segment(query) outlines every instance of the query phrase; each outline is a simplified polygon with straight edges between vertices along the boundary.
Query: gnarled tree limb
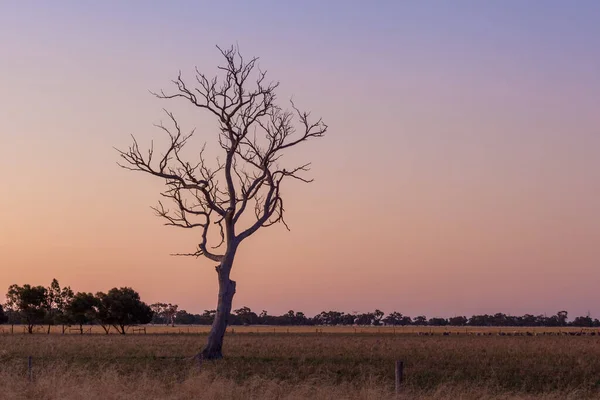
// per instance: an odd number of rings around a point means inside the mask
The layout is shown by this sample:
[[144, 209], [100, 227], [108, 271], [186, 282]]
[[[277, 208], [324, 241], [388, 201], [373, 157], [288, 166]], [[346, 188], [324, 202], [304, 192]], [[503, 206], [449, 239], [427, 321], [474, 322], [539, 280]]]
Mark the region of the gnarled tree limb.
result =
[[[143, 172], [164, 179], [167, 189], [160, 194], [174, 204], [173, 210], [168, 209], [160, 202], [153, 208], [157, 215], [166, 220], [165, 225], [201, 230], [197, 251], [178, 255], [203, 256], [220, 263], [225, 254], [216, 254], [209, 250], [209, 234], [213, 231], [218, 232], [220, 242], [212, 250], [225, 245], [225, 253], [231, 245], [237, 245], [262, 227], [266, 227], [280, 222], [286, 226], [281, 186], [288, 178], [307, 183], [313, 181], [302, 175], [309, 170], [310, 163], [284, 168], [279, 165], [284, 151], [311, 139], [323, 137], [328, 129], [321, 119], [310, 121], [310, 113], [301, 111], [291, 101], [291, 112], [275, 104], [278, 82], [267, 82], [266, 71], [257, 68], [258, 57], [245, 61], [236, 47], [227, 49], [218, 48], [225, 60], [219, 68], [223, 78], [209, 78], [195, 69], [195, 87], [186, 83], [180, 72], [175, 80], [173, 92], [160, 91], [152, 94], [161, 99], [183, 99], [216, 117], [218, 128], [218, 142], [224, 153], [224, 163], [218, 162], [214, 170], [208, 168], [203, 147], [196, 162], [184, 161], [181, 152], [195, 132], [184, 134], [174, 114], [164, 110], [170, 121], [170, 127], [158, 123], [157, 128], [168, 135], [170, 142], [162, 157], [157, 158], [152, 144], [147, 152], [142, 153], [135, 138], [127, 151], [118, 150], [122, 160], [120, 167]], [[254, 221], [242, 229], [238, 229], [250, 203], [254, 204]], [[210, 219], [216, 215], [215, 221]]]

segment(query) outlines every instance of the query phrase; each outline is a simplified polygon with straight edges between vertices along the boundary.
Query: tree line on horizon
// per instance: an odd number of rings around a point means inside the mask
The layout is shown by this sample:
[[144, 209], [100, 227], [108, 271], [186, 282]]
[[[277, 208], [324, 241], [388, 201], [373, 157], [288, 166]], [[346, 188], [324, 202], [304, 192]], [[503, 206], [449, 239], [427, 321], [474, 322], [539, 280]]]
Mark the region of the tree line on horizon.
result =
[[20, 286], [15, 284], [10, 286], [6, 295], [6, 301], [4, 305], [0, 304], [0, 323], [19, 324], [25, 325], [27, 332], [32, 334], [36, 326], [47, 326], [48, 335], [53, 325], [62, 326], [62, 333], [65, 333], [66, 328], [74, 325], [79, 327], [79, 331], [83, 335], [83, 326], [92, 325], [101, 325], [107, 335], [112, 327], [119, 333], [124, 334], [131, 325], [146, 324], [152, 321], [153, 313], [152, 309], [140, 299], [139, 293], [128, 287], [110, 289], [107, 293], [99, 292], [95, 294], [83, 292], [74, 293], [70, 287], [61, 287], [57, 280], [53, 279], [49, 287], [26, 285]]
[[[62, 334], [71, 326], [77, 326], [79, 332], [83, 333], [83, 326], [100, 325], [108, 335], [112, 327], [120, 334], [125, 334], [130, 326], [152, 324], [176, 325], [212, 325], [217, 310], [206, 310], [201, 314], [190, 313], [179, 309], [178, 305], [169, 303], [156, 303], [148, 305], [142, 301], [138, 293], [130, 287], [114, 288], [105, 293], [99, 292], [95, 294], [83, 292], [74, 293], [70, 287], [61, 287], [55, 278], [49, 287], [25, 285], [11, 285], [6, 296], [6, 303], [0, 306], [0, 323], [19, 324], [25, 325], [28, 333], [33, 333], [35, 326], [46, 326], [49, 334], [52, 326], [62, 326]], [[600, 327], [600, 321], [589, 316], [579, 316], [569, 321], [567, 311], [561, 311], [551, 316], [526, 314], [522, 316], [514, 316], [501, 313], [490, 315], [457, 316], [448, 318], [417, 316], [413, 318], [396, 311], [387, 315], [377, 308], [374, 312], [360, 313], [348, 313], [337, 311], [324, 311], [312, 317], [307, 316], [302, 312], [289, 311], [281, 316], [271, 315], [264, 309], [258, 314], [247, 307], [242, 307], [233, 311], [230, 316], [229, 325], [273, 325], [277, 326], [310, 325], [413, 326], [467, 326], [490, 327], [495, 326], [532, 327], [538, 326], [553, 327]]]
[[[589, 316], [579, 316], [568, 322], [568, 311], [561, 311], [552, 316], [527, 314], [523, 316], [513, 316], [502, 313], [474, 315], [469, 318], [465, 316], [458, 316], [447, 318], [436, 317], [428, 318], [423, 315], [412, 318], [395, 311], [386, 316], [384, 312], [378, 309], [373, 312], [359, 313], [348, 313], [337, 311], [324, 311], [312, 317], [308, 317], [304, 313], [291, 310], [284, 314], [279, 316], [270, 315], [264, 310], [258, 314], [246, 306], [233, 311], [229, 325], [307, 325], [350, 326], [354, 325], [369, 326], [466, 326], [491, 327], [495, 326], [532, 327], [540, 326], [549, 327], [600, 327], [600, 321]], [[201, 314], [191, 314], [183, 310], [175, 311], [173, 320], [178, 324], [210, 325], [214, 318], [215, 310], [206, 310]], [[158, 313], [153, 316], [153, 323], [158, 324], [168, 323], [162, 314]]]

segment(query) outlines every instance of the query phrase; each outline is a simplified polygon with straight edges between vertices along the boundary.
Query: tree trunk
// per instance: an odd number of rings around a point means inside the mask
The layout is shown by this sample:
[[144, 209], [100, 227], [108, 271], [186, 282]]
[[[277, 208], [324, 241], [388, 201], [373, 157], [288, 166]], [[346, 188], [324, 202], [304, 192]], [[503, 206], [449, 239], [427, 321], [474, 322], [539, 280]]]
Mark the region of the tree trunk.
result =
[[232, 301], [236, 291], [236, 282], [230, 279], [230, 272], [235, 254], [235, 250], [227, 252], [224, 259], [216, 269], [218, 274], [219, 284], [218, 301], [217, 308], [213, 323], [210, 332], [208, 336], [207, 343], [198, 356], [199, 360], [213, 360], [222, 358], [222, 349], [224, 336], [229, 320], [230, 314], [232, 307]]

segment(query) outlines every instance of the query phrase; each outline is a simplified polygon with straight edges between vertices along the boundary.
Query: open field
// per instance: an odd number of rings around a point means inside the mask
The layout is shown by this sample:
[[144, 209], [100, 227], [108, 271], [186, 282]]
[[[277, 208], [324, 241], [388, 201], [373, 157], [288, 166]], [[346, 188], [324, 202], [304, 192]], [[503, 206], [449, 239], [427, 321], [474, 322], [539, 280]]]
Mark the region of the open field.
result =
[[[209, 399], [250, 398], [273, 399], [319, 398], [328, 399], [393, 399], [394, 361], [398, 359], [406, 363], [402, 399], [434, 398], [439, 399], [506, 399], [510, 398], [565, 399], [600, 398], [600, 336], [514, 336], [438, 335], [428, 336], [381, 333], [368, 327], [369, 334], [344, 333], [340, 328], [333, 334], [308, 333], [297, 333], [305, 327], [295, 327], [276, 334], [267, 330], [255, 335], [255, 327], [234, 327], [236, 333], [227, 335], [224, 360], [215, 363], [205, 362], [200, 369], [190, 358], [204, 342], [204, 334], [88, 335], [44, 335], [4, 334], [0, 339], [0, 398], [87, 399], [131, 399], [154, 398], [179, 399], [204, 398]], [[27, 377], [27, 358], [32, 355], [34, 380], [31, 384]]]
[[[331, 334], [375, 334], [400, 335], [404, 334], [421, 335], [443, 335], [444, 333], [452, 335], [496, 335], [500, 334], [511, 335], [554, 335], [558, 334], [567, 335], [583, 334], [588, 335], [600, 335], [600, 328], [559, 327], [475, 327], [437, 326], [433, 327], [427, 326], [350, 326], [277, 326], [255, 325], [253, 326], [231, 326], [227, 328], [227, 333], [231, 334], [240, 333], [263, 334], [268, 333], [276, 333], [283, 334], [287, 333], [306, 334], [314, 333]], [[208, 334], [211, 326], [205, 325], [178, 325], [174, 326], [154, 325], [147, 325], [138, 327], [131, 327], [127, 332], [131, 334]], [[25, 333], [25, 327], [17, 324], [12, 329], [10, 325], [0, 325], [0, 333], [8, 334], [12, 332], [16, 334]], [[89, 334], [106, 334], [100, 325], [84, 326], [84, 333]], [[79, 326], [66, 327], [65, 334], [79, 334]], [[36, 334], [47, 333], [47, 326], [36, 326], [34, 330]], [[62, 334], [62, 326], [51, 326], [51, 334]], [[115, 330], [111, 328], [110, 334], [117, 334]], [[139, 328], [146, 328], [141, 332]]]

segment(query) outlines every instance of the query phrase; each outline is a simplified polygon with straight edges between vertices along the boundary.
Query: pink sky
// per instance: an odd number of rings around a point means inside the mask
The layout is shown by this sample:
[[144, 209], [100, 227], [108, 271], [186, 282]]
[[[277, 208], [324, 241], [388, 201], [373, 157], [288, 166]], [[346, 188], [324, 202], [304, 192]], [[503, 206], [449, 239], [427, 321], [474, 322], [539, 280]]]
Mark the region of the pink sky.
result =
[[285, 191], [290, 233], [282, 225], [263, 230], [243, 244], [232, 275], [239, 285], [233, 306], [279, 313], [292, 309], [312, 314], [332, 308], [344, 311], [396, 310], [409, 315], [446, 316], [479, 313], [553, 313], [564, 308], [573, 314], [600, 316], [600, 156], [600, 95], [599, 8], [592, 2], [577, 10], [550, 5], [538, 14], [519, 13], [516, 2], [510, 8], [460, 7], [435, 14], [417, 6], [386, 5], [377, 10], [358, 5], [312, 13], [261, 3], [251, 11], [241, 6], [228, 29], [214, 21], [231, 10], [226, 5], [200, 9], [190, 3], [180, 9], [147, 9], [139, 5], [85, 6], [63, 1], [59, 7], [3, 5], [0, 11], [0, 163], [3, 183], [0, 192], [0, 291], [14, 283], [49, 284], [52, 278], [83, 292], [127, 285], [136, 288], [147, 302], [174, 302], [194, 313], [215, 307], [216, 279], [212, 261], [170, 257], [168, 253], [190, 251], [198, 240], [193, 232], [164, 227], [149, 208], [159, 197], [162, 181], [119, 169], [113, 147], [127, 147], [132, 133], [146, 144], [161, 133], [151, 126], [162, 119], [161, 108], [167, 107], [210, 142], [216, 138], [214, 120], [182, 103], [156, 100], [147, 91], [166, 88], [179, 69], [190, 78], [194, 66], [211, 73], [219, 60], [214, 46], [238, 42], [243, 53], [262, 57], [260, 63], [281, 85], [280, 100], [293, 96], [298, 105], [322, 116], [331, 129], [327, 137], [295, 151], [291, 158], [313, 162], [313, 185], [290, 184]]

